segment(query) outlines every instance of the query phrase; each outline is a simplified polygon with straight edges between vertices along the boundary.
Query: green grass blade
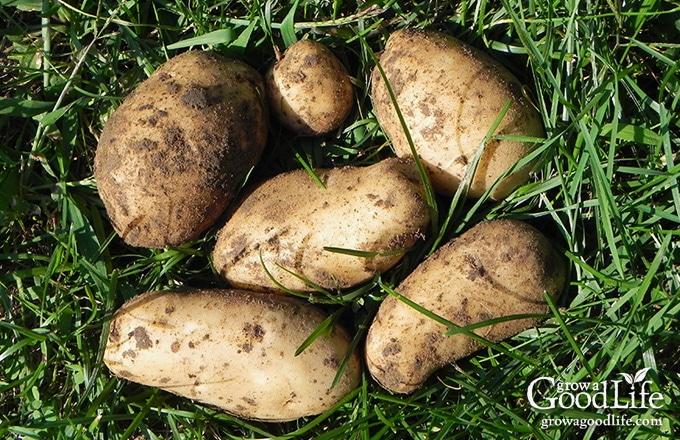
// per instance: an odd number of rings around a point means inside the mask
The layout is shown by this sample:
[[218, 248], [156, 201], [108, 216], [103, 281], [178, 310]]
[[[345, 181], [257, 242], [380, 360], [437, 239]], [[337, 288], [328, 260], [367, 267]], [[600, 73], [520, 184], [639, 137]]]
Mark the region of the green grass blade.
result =
[[[396, 113], [405, 136], [410, 148], [412, 157], [416, 165], [422, 183], [425, 191], [426, 199], [430, 213], [432, 228], [435, 231], [439, 230], [439, 216], [438, 207], [433, 188], [428, 175], [420, 158], [398, 102], [395, 94], [378, 58], [372, 50], [368, 52], [375, 66], [380, 75], [388, 93], [394, 109]], [[362, 39], [367, 48], [368, 44]]]
[[299, 0], [295, 0], [291, 6], [289, 12], [281, 23], [280, 31], [286, 48], [297, 42], [297, 37], [295, 31], [295, 15], [297, 11], [298, 7]]
[[224, 29], [220, 29], [201, 35], [193, 37], [168, 45], [166, 49], [171, 50], [181, 49], [194, 46], [216, 46], [222, 44], [230, 44], [234, 39], [234, 32], [232, 28], [226, 28]]

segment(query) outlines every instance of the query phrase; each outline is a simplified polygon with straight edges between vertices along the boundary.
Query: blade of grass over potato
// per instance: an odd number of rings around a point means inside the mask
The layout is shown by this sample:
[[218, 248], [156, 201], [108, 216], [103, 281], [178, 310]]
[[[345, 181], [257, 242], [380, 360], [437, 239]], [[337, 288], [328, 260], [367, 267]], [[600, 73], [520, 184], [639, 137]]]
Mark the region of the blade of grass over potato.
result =
[[406, 253], [415, 248], [414, 247], [403, 249], [398, 249], [390, 251], [378, 252], [370, 252], [350, 249], [334, 247], [324, 247], [323, 250], [330, 252], [346, 255], [356, 256], [369, 259], [379, 257], [401, 255]]
[[323, 181], [319, 177], [316, 173], [314, 169], [305, 159], [299, 152], [295, 152], [295, 157], [300, 164], [310, 176], [313, 180], [321, 189], [326, 190], [327, 188]]
[[[462, 208], [462, 202], [467, 196], [468, 191], [480, 160], [487, 144], [491, 139], [509, 110], [513, 103], [510, 99], [501, 109], [475, 152], [455, 193], [450, 204], [448, 213], [441, 226], [437, 231], [437, 235], [431, 247], [428, 255], [431, 255], [440, 245], [450, 226], [450, 223], [458, 217]], [[481, 197], [475, 206], [478, 206], [489, 197], [495, 187], [495, 184]], [[475, 208], [468, 211], [468, 215], [475, 212]]]
[[439, 230], [439, 219], [438, 209], [433, 188], [428, 175], [421, 161], [412, 138], [408, 127], [398, 104], [396, 96], [388, 79], [382, 67], [378, 58], [373, 51], [368, 51], [369, 54], [384, 83], [408, 143], [411, 150], [411, 154], [418, 170], [419, 175], [424, 188], [427, 202], [430, 210], [430, 214], [432, 225], [432, 229], [435, 231]]
[[[348, 306], [343, 306], [342, 308], [338, 309], [328, 316], [305, 340], [295, 352], [295, 356], [299, 355], [311, 345], [317, 338], [329, 336], [342, 314], [345, 313]], [[341, 381], [354, 352], [357, 350], [357, 346], [361, 339], [357, 337], [354, 337], [345, 355], [339, 365], [335, 376], [330, 388], [331, 389], [335, 388]]]
[[295, 351], [295, 356], [299, 355], [305, 350], [319, 337], [323, 336], [324, 334], [327, 335], [331, 332], [334, 325], [338, 318], [344, 311], [343, 309], [338, 309], [326, 318], [303, 342]]
[[[510, 354], [509, 350], [501, 345], [488, 340], [481, 336], [473, 332], [471, 328], [477, 328], [477, 324], [470, 326], [460, 326], [428, 310], [416, 303], [400, 294], [389, 286], [385, 285], [379, 279], [378, 283], [381, 289], [388, 294], [394, 296], [400, 301], [429, 318], [448, 328], [446, 335], [451, 334], [462, 334], [479, 343], [489, 348], [496, 350], [505, 354]], [[512, 356], [522, 357], [521, 353], [512, 352]], [[486, 323], [480, 323], [479, 326], [484, 327]], [[514, 317], [510, 317], [507, 320], [517, 319]], [[501, 321], [506, 321], [506, 318], [500, 318]]]
[[[336, 296], [322, 287], [305, 278], [305, 277], [291, 270], [276, 263], [276, 267], [292, 275], [314, 290], [316, 292], [322, 295], [329, 300], [331, 304], [337, 302]], [[260, 251], [260, 262], [264, 271], [269, 279], [282, 291], [289, 294], [305, 298], [308, 298], [314, 302], [323, 302], [318, 298], [307, 294], [294, 291], [279, 282], [267, 268], [262, 256], [262, 251]]]

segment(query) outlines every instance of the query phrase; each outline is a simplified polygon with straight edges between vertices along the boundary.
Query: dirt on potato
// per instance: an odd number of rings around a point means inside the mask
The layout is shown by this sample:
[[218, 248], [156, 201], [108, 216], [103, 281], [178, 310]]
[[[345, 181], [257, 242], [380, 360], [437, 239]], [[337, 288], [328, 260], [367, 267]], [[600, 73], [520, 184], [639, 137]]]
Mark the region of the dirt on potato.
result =
[[182, 244], [195, 238], [218, 218], [233, 198], [244, 177], [261, 156], [267, 133], [266, 113], [261, 97], [264, 87], [260, 75], [245, 64], [203, 51], [190, 51], [171, 59], [127, 97], [123, 103], [110, 117], [100, 137], [95, 160], [95, 171], [99, 192], [116, 231], [129, 243], [136, 246], [157, 247]]

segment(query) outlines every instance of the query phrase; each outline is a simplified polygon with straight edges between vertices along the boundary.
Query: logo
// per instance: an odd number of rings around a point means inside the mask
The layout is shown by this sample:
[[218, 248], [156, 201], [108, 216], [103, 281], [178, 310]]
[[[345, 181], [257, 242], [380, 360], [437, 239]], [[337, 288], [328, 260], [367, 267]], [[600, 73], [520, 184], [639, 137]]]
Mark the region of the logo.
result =
[[633, 375], [625, 373], [618, 373], [623, 379], [598, 382], [563, 382], [551, 377], [539, 377], [530, 383], [527, 390], [527, 398], [531, 407], [537, 410], [566, 409], [659, 409], [663, 407], [664, 397], [660, 392], [651, 390], [652, 381], [645, 379], [650, 368], [645, 368], [638, 371]]

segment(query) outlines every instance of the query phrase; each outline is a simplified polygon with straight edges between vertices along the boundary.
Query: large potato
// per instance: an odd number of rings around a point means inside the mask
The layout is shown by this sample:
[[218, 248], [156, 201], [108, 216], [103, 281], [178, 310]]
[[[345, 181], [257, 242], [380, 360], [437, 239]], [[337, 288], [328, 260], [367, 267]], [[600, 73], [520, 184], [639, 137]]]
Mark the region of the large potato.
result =
[[337, 57], [323, 44], [312, 40], [301, 40], [290, 46], [280, 60], [267, 72], [265, 79], [271, 111], [284, 125], [298, 134], [312, 136], [323, 135], [339, 128], [350, 112], [354, 103], [354, 90], [347, 70]]
[[[216, 269], [232, 286], [257, 290], [278, 289], [266, 271], [276, 280], [287, 288], [298, 291], [314, 291], [300, 277], [327, 289], [344, 289], [368, 280], [396, 264], [404, 254], [400, 251], [413, 245], [422, 235], [430, 220], [428, 208], [419, 178], [412, 163], [392, 158], [367, 167], [347, 167], [335, 169], [321, 169], [314, 171], [326, 188], [320, 187], [306, 171], [300, 170], [279, 175], [260, 185], [244, 200], [219, 233], [213, 256]], [[363, 252], [361, 255], [350, 255], [323, 249], [328, 247]]]
[[[496, 220], [479, 224], [444, 246], [417, 267], [395, 290], [400, 294], [426, 309], [459, 326], [465, 326], [496, 318], [519, 314], [543, 314], [549, 310], [543, 295], [545, 291], [555, 299], [566, 286], [566, 270], [564, 262], [544, 236], [534, 228], [524, 222], [509, 220]], [[462, 334], [445, 337], [446, 327], [416, 310], [394, 296], [388, 296], [383, 301], [367, 335], [365, 354], [370, 374], [385, 388], [396, 393], [409, 393], [417, 389], [434, 371], [483, 347], [483, 345]], [[527, 318], [507, 321], [479, 328], [474, 332], [488, 340], [497, 342], [512, 336], [536, 324], [538, 319]]]
[[264, 87], [262, 77], [246, 64], [203, 51], [190, 51], [172, 58], [135, 89], [111, 116], [101, 134], [96, 154], [94, 170], [99, 192], [115, 230], [131, 245], [155, 248], [181, 244], [195, 238], [218, 218], [232, 199], [247, 173], [260, 158], [266, 141], [267, 123], [263, 99]]
[[115, 314], [111, 322], [104, 358], [105, 363], [114, 374], [138, 383], [155, 387], [214, 406], [243, 418], [267, 421], [287, 421], [325, 411], [358, 385], [360, 374], [360, 363], [357, 355], [353, 353], [341, 379], [335, 387], [331, 386], [341, 363], [349, 352], [350, 342], [348, 334], [339, 326], [332, 327], [332, 333], [321, 335], [297, 357], [295, 352], [305, 340], [327, 317], [308, 302], [289, 296], [233, 290], [202, 290], [186, 293], [171, 291], [146, 293], [124, 304]]
[[[435, 32], [409, 29], [397, 31], [390, 36], [379, 61], [392, 89], [418, 153], [429, 172], [435, 190], [448, 196], [455, 192], [484, 137], [506, 103], [511, 99], [512, 105], [494, 134], [543, 137], [544, 133], [540, 116], [523, 92], [522, 86], [514, 76], [500, 64], [486, 55], [450, 36]], [[479, 198], [497, 179], [530, 151], [534, 145], [527, 142], [491, 139], [487, 144], [476, 169], [468, 195]], [[377, 68], [372, 73], [372, 98], [377, 119], [392, 142], [394, 148], [399, 156], [411, 156], [411, 150], [382, 76]], [[524, 167], [503, 180], [490, 197], [496, 199], [503, 198], [528, 180], [530, 167]]]

